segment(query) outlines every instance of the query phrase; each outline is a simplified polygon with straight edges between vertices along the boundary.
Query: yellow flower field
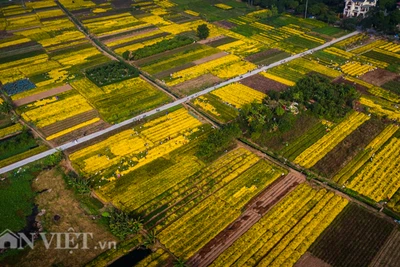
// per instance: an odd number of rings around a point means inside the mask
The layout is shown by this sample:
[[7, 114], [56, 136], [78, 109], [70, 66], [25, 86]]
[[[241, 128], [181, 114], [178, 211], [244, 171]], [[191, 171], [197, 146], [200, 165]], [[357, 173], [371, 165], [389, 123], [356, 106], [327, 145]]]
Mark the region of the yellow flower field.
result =
[[30, 110], [21, 114], [26, 121], [35, 123], [37, 127], [41, 128], [73, 116], [93, 109], [85, 99], [80, 95], [73, 95], [62, 100], [50, 103], [46, 105]]
[[333, 180], [339, 184], [344, 184], [374, 155], [393, 135], [395, 133], [399, 130], [398, 126], [391, 124], [390, 123], [387, 127], [366, 146], [361, 157], [356, 157], [350, 162], [342, 169], [340, 170], [338, 174], [334, 176]]
[[67, 54], [58, 55], [54, 57], [52, 58], [57, 61], [64, 66], [71, 66], [88, 62], [88, 59], [93, 56], [102, 54], [101, 53], [101, 52], [96, 49], [97, 48], [91, 47], [89, 48], [88, 48], [76, 51], [70, 52]]
[[339, 49], [335, 47], [330, 47], [326, 49], [325, 48], [324, 52], [327, 52], [333, 55], [334, 55], [348, 59], [352, 58], [354, 55], [353, 53], [345, 51], [346, 50]]
[[[98, 172], [113, 166], [119, 165], [125, 168], [118, 173], [123, 175], [169, 153], [179, 147], [189, 142], [186, 136], [196, 130], [202, 123], [188, 113], [184, 108], [178, 110], [144, 124], [136, 129], [129, 129], [110, 137], [105, 140], [71, 154], [70, 158], [81, 170], [89, 175], [93, 175]], [[125, 158], [128, 163], [120, 162]]]
[[[23, 127], [21, 124], [18, 123], [11, 126], [4, 128], [0, 129], [0, 138], [2, 138], [11, 134], [13, 134], [17, 132], [22, 131]], [[1, 101], [0, 103], [1, 105]]]
[[278, 82], [289, 86], [294, 86], [295, 84], [296, 83], [289, 80], [285, 79], [281, 77], [279, 77], [270, 73], [263, 71], [264, 72], [260, 72], [259, 74], [267, 78]]
[[117, 29], [125, 29], [131, 26], [137, 25], [139, 21], [129, 13], [127, 12], [125, 13], [119, 14], [90, 19], [84, 20], [83, 23], [89, 30], [91, 32], [95, 34], [104, 34]]
[[213, 5], [221, 9], [227, 10], [232, 9], [232, 7], [228, 5], [220, 3], [218, 4]]
[[102, 89], [85, 77], [86, 78], [83, 78], [78, 80], [74, 80], [74, 81], [69, 84], [86, 98], [89, 100], [102, 95], [104, 92]]
[[367, 65], [363, 65], [359, 62], [353, 62], [355, 61], [344, 64], [346, 65], [341, 66], [341, 70], [346, 74], [353, 76], [357, 76], [357, 77], [375, 69], [375, 67], [373, 66]]
[[277, 204], [245, 233], [240, 237], [227, 249], [210, 265], [211, 267], [224, 266], [293, 266], [315, 241], [318, 237], [333, 221], [348, 204], [348, 200], [324, 189], [316, 190], [305, 184], [301, 184], [292, 192]]
[[400, 139], [396, 138], [392, 138], [390, 142], [380, 151], [376, 155], [372, 157], [370, 162], [352, 179], [348, 186], [349, 188], [378, 202], [386, 199], [390, 199], [400, 187]]
[[245, 73], [256, 68], [254, 64], [245, 61], [234, 55], [228, 55], [221, 58], [217, 59], [195, 66], [186, 69], [172, 74], [172, 78], [176, 78], [174, 80], [167, 82], [167, 85], [172, 86], [183, 82], [197, 77], [207, 73], [211, 73], [223, 79], [228, 79]]
[[234, 83], [211, 92], [211, 94], [218, 96], [221, 100], [230, 104], [236, 107], [236, 108], [240, 108], [246, 104], [254, 102], [261, 102], [266, 96], [265, 94], [246, 86], [239, 83]]
[[387, 118], [397, 121], [400, 121], [400, 112], [399, 110], [392, 107], [392, 103], [388, 102], [387, 104], [384, 100], [374, 101], [365, 97], [361, 97], [359, 101], [362, 105], [369, 107], [370, 111], [380, 116], [387, 116]]
[[72, 1], [68, 0], [59, 0], [60, 3], [68, 9], [70, 10], [74, 10], [78, 9], [94, 7], [96, 4], [89, 0], [76, 0]]
[[197, 16], [201, 15], [197, 12], [190, 10], [185, 10], [184, 12], [190, 15]]
[[9, 41], [5, 41], [0, 43], [0, 48], [3, 48], [11, 46], [20, 44], [30, 42], [31, 40], [27, 38], [23, 38], [15, 39], [13, 37], [13, 39]]
[[309, 147], [298, 156], [294, 161], [295, 163], [300, 165], [306, 168], [311, 168], [321, 159], [327, 154], [340, 142], [347, 136], [353, 132], [359, 126], [369, 119], [369, 116], [358, 112], [354, 112], [327, 134], [325, 135], [315, 143]]
[[218, 117], [220, 115], [217, 111], [215, 107], [209, 103], [207, 101], [202, 95], [194, 100], [194, 105], [198, 106], [202, 109]]
[[57, 5], [54, 1], [50, 0], [40, 0], [42, 1], [27, 2], [25, 3], [26, 7], [35, 9], [39, 9], [44, 8], [57, 6]]

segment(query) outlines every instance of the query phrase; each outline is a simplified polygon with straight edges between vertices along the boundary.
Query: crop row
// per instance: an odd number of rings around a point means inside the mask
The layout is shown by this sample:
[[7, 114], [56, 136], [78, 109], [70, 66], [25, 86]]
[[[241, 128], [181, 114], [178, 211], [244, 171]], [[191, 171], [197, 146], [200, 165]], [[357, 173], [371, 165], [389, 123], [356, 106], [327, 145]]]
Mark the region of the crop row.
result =
[[[163, 244], [177, 255], [187, 259], [214, 237], [240, 215], [241, 210], [248, 201], [276, 179], [281, 176], [282, 172], [278, 167], [263, 161], [256, 164], [252, 161], [243, 165], [235, 171], [226, 176], [217, 183], [217, 186], [209, 185], [211, 190], [212, 195], [204, 200], [162, 231], [158, 236]], [[255, 158], [256, 163], [259, 158]], [[200, 189], [204, 192], [204, 188]], [[175, 238], [178, 236], [182, 238]]]
[[306, 252], [308, 248], [341, 211], [346, 206], [348, 201], [323, 189], [318, 191], [313, 189], [306, 184], [302, 184], [275, 206], [262, 218], [237, 240], [215, 260], [212, 266], [293, 266], [302, 255]]
[[375, 155], [373, 155], [370, 162], [358, 173], [355, 176], [349, 183], [348, 187], [378, 202], [384, 199], [390, 199], [400, 186], [400, 155], [399, 151], [400, 145], [400, 139], [392, 138], [390, 142], [380, 151]]
[[252, 70], [256, 67], [255, 65], [246, 61], [242, 60], [238, 57], [234, 55], [227, 55], [227, 56], [205, 63], [177, 72], [171, 75], [173, 79], [166, 83], [170, 86], [172, 86], [183, 82], [200, 76], [207, 73], [211, 73], [223, 79], [228, 79], [245, 73]]
[[85, 98], [78, 94], [76, 94], [61, 100], [47, 104], [48, 105], [41, 106], [22, 113], [22, 116], [26, 121], [35, 123], [37, 127], [41, 128], [73, 116], [93, 109], [86, 100]]
[[[18, 123], [11, 126], [9, 126], [5, 128], [0, 129], [0, 139], [9, 135], [19, 132], [23, 129], [23, 126], [20, 124]], [[1, 105], [1, 100], [0, 103]]]
[[362, 105], [366, 106], [374, 113], [380, 116], [385, 117], [392, 120], [399, 121], [400, 119], [400, 112], [392, 107], [392, 103], [387, 101], [375, 99], [373, 100], [369, 98], [363, 97], [361, 97], [359, 101]]
[[247, 86], [243, 85], [239, 83], [235, 83], [228, 85], [217, 90], [212, 92], [211, 94], [218, 96], [222, 101], [234, 106], [235, 108], [240, 108], [246, 104], [254, 102], [261, 102], [266, 96], [266, 95]]
[[294, 161], [295, 163], [300, 165], [306, 168], [312, 167], [348, 135], [364, 122], [370, 118], [362, 113], [355, 112], [338, 125], [331, 131], [320, 139], [315, 143], [300, 154]]
[[[186, 135], [202, 124], [189, 114], [183, 108], [157, 119], [156, 124], [152, 123], [144, 125], [145, 129], [137, 129], [137, 131], [130, 129], [117, 134], [103, 141], [76, 152], [70, 155], [70, 159], [76, 163], [82, 171], [88, 174], [92, 174], [118, 164], [122, 165], [121, 160], [126, 156], [129, 160], [124, 163], [125, 169], [136, 168], [177, 148], [188, 142]], [[146, 153], [146, 156], [140, 157], [139, 153]], [[132, 166], [128, 166], [130, 162]]]
[[375, 69], [376, 68], [367, 64], [363, 65], [359, 62], [355, 62], [353, 61], [351, 62], [344, 64], [346, 65], [341, 66], [341, 70], [346, 74], [353, 76], [360, 76], [370, 71]]
[[356, 157], [355, 157], [342, 169], [340, 171], [333, 179], [336, 182], [340, 184], [344, 184], [370, 159], [372, 155], [378, 151], [384, 143], [386, 143], [399, 128], [397, 126], [390, 124], [376, 137], [366, 146], [364, 150], [358, 153]]

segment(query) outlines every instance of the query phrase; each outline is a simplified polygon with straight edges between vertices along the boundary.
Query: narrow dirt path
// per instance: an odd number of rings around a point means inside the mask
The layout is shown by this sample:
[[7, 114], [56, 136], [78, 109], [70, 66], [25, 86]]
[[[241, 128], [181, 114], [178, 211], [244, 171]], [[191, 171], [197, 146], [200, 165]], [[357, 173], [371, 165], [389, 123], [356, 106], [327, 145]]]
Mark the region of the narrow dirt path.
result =
[[72, 88], [69, 84], [65, 84], [65, 85], [58, 87], [52, 89], [44, 92], [39, 93], [20, 99], [13, 101], [14, 105], [18, 107], [35, 101], [38, 100], [49, 97], [68, 91], [72, 89]]

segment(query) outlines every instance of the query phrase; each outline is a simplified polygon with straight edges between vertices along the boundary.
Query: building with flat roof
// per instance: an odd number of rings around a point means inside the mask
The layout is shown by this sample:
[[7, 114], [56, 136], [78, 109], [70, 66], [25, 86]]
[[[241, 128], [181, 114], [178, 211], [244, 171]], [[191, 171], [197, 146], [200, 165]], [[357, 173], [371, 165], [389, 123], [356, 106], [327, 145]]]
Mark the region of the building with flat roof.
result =
[[343, 13], [344, 17], [356, 17], [361, 16], [364, 18], [371, 7], [375, 7], [377, 3], [377, 0], [345, 0], [345, 5]]

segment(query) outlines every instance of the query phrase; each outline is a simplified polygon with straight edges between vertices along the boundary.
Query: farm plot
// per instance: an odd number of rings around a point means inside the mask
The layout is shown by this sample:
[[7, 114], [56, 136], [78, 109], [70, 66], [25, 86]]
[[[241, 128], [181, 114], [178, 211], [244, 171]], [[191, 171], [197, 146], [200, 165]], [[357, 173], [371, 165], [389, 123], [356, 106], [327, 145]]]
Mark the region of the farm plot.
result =
[[356, 156], [342, 169], [340, 171], [337, 175], [334, 176], [333, 180], [339, 184], [343, 184], [351, 178], [367, 161], [371, 159], [371, 158], [390, 138], [398, 131], [399, 127], [392, 124], [390, 124], [365, 147], [362, 151], [358, 152]]
[[400, 55], [397, 54], [392, 52], [387, 51], [380, 49], [374, 49], [374, 50], [364, 53], [363, 56], [367, 57], [380, 61], [385, 62], [389, 64], [399, 64], [400, 62]]
[[21, 124], [17, 123], [15, 124], [4, 128], [0, 128], [0, 139], [4, 139], [3, 138], [20, 132], [23, 130], [23, 126]]
[[385, 100], [367, 96], [364, 96], [360, 98], [359, 102], [364, 106], [368, 107], [370, 112], [374, 113], [379, 116], [385, 117], [392, 120], [396, 121], [400, 121], [400, 111], [394, 107], [394, 103]]
[[137, 263], [135, 266], [140, 267], [144, 267], [151, 266], [155, 267], [160, 266], [165, 266], [165, 265], [168, 261], [170, 257], [170, 255], [162, 249], [157, 249], [156, 251], [152, 253], [144, 259]]
[[349, 201], [324, 189], [316, 190], [305, 184], [301, 184], [291, 193], [282, 200], [235, 242], [217, 258], [211, 266], [293, 266], [314, 242], [317, 238], [346, 206]]
[[312, 167], [335, 147], [339, 143], [348, 135], [370, 118], [362, 113], [354, 112], [327, 134], [325, 135], [310, 147], [303, 151], [300, 155], [295, 158], [294, 162], [306, 168], [310, 168]]
[[188, 136], [197, 131], [201, 124], [198, 120], [193, 117], [184, 109], [180, 109], [151, 121], [135, 129], [131, 129], [123, 131], [110, 137], [105, 140], [75, 152], [69, 156], [72, 161], [85, 176], [95, 176], [96, 174], [104, 179], [114, 180], [121, 174], [128, 173], [144, 165], [165, 155], [189, 142]]
[[[206, 184], [201, 190], [204, 195], [210, 195], [192, 209], [187, 212], [178, 220], [168, 226], [158, 234], [159, 240], [176, 255], [185, 259], [190, 257], [236, 219], [241, 213], [241, 209], [245, 206], [247, 202], [275, 180], [282, 175], [284, 171], [277, 166], [271, 164], [265, 161], [261, 161], [255, 156], [250, 154], [246, 160], [234, 160], [234, 164], [228, 164], [222, 168], [228, 171], [225, 167], [236, 169], [226, 173], [215, 172], [211, 174], [211, 178], [207, 173], [204, 181], [199, 184]], [[206, 173], [211, 170], [206, 169]]]
[[385, 243], [375, 257], [370, 265], [370, 266], [377, 267], [381, 266], [394, 267], [397, 265], [400, 260], [399, 256], [400, 256], [397, 252], [400, 248], [400, 232], [397, 230], [393, 230], [391, 234]]
[[392, 232], [394, 225], [386, 220], [376, 216], [362, 207], [360, 207], [355, 204], [350, 204], [345, 209], [322, 234], [312, 246], [309, 251], [314, 255], [332, 266], [369, 266], [373, 259]]
[[234, 55], [227, 55], [227, 56], [205, 63], [177, 72], [171, 75], [171, 80], [166, 81], [167, 86], [173, 86], [178, 84], [195, 78], [205, 74], [210, 73], [222, 79], [228, 79], [245, 73], [257, 67], [255, 65], [246, 61], [243, 61], [238, 57]]
[[341, 67], [342, 72], [351, 76], [357, 76], [357, 77], [365, 74], [375, 69], [376, 68], [372, 66], [367, 64], [365, 65], [363, 65], [359, 62], [352, 61], [352, 62], [347, 63]]
[[276, 91], [282, 91], [287, 88], [287, 85], [278, 82], [271, 79], [267, 78], [262, 75], [257, 74], [252, 76], [251, 76], [242, 80], [241, 81], [242, 84], [249, 87], [261, 92], [265, 94], [266, 93], [271, 90]]
[[37, 127], [42, 128], [49, 125], [57, 122], [93, 109], [91, 105], [80, 95], [70, 91], [59, 96], [62, 98], [58, 99], [54, 97], [36, 103], [29, 106], [24, 106], [18, 108], [21, 113], [22, 118], [28, 122], [34, 123]]
[[224, 102], [230, 104], [236, 108], [240, 108], [247, 104], [254, 102], [260, 102], [267, 96], [260, 92], [239, 83], [234, 83], [221, 88], [210, 93], [220, 98]]
[[90, 32], [99, 36], [110, 34], [115, 34], [124, 31], [135, 29], [143, 23], [134, 17], [129, 13], [123, 13], [119, 14], [90, 19], [84, 20], [83, 21], [84, 26], [88, 28]]
[[53, 52], [60, 49], [64, 49], [73, 46], [85, 44], [89, 43], [85, 38], [84, 34], [77, 30], [72, 22], [68, 20], [69, 19], [64, 17], [43, 21], [41, 28], [28, 29], [15, 33], [18, 35], [23, 36], [35, 41], [43, 46], [47, 52]]
[[[141, 64], [141, 68], [148, 73], [153, 74], [160, 77], [160, 75], [156, 75], [159, 73], [165, 73], [161, 76], [167, 76], [174, 72], [169, 72], [168, 70], [176, 68], [183, 66], [192, 62], [212, 55], [218, 53], [219, 50], [205, 46], [190, 46], [185, 49], [181, 51], [178, 50], [177, 53], [169, 54], [165, 55], [164, 57], [158, 58], [146, 64]], [[176, 51], [178, 49], [170, 51]]]
[[245, 105], [254, 102], [260, 102], [267, 96], [262, 93], [244, 85], [238, 83], [234, 83], [226, 86], [194, 100], [193, 103], [194, 105], [218, 120], [225, 123], [237, 117], [239, 109]]
[[[91, 103], [96, 107], [104, 119], [109, 122], [118, 122], [133, 116], [147, 110], [150, 110], [170, 101], [170, 97], [150, 84], [140, 77], [137, 77], [126, 80], [101, 87], [99, 90], [88, 84], [88, 90], [92, 90], [92, 96], [89, 98]], [[105, 93], [101, 93], [102, 90]]]
[[297, 81], [309, 73], [316, 72], [331, 78], [336, 78], [342, 74], [338, 71], [318, 63], [317, 61], [309, 60], [303, 58], [299, 58], [288, 63], [287, 64], [278, 66], [268, 70], [266, 73], [263, 72], [260, 74], [267, 78], [271, 79], [289, 86], [293, 86]]
[[400, 139], [393, 137], [388, 144], [383, 147], [382, 150], [378, 151], [376, 155], [373, 155], [372, 160], [365, 165], [348, 183], [347, 187], [378, 202], [382, 200], [390, 199], [400, 187], [400, 165], [399, 152]]
[[278, 49], [269, 49], [271, 50], [267, 50], [250, 55], [245, 58], [246, 60], [258, 65], [267, 65], [283, 59], [291, 55], [287, 53]]
[[397, 78], [393, 80], [386, 83], [382, 85], [383, 88], [393, 92], [397, 94], [398, 95], [400, 95], [400, 78]]
[[219, 121], [223, 123], [229, 122], [230, 121], [234, 119], [238, 116], [238, 111], [234, 108], [221, 102], [221, 100], [216, 96], [212, 94], [208, 94], [199, 97], [194, 100], [193, 103], [194, 105], [202, 110]]
[[394, 73], [383, 69], [379, 69], [379, 68], [375, 70], [370, 72], [369, 72], [361, 77], [362, 80], [366, 82], [370, 83], [376, 86], [381, 86], [384, 84], [393, 80], [397, 77], [397, 74]]
[[0, 149], [2, 152], [0, 156], [0, 166], [2, 167], [30, 156], [32, 156], [45, 150], [47, 150], [45, 146], [40, 144], [32, 135], [30, 132], [23, 132], [19, 134], [8, 138], [0, 140]]
[[347, 136], [319, 161], [314, 165], [313, 169], [324, 176], [330, 178], [334, 176], [341, 169], [362, 149], [372, 141], [384, 128], [384, 124], [378, 119], [372, 118], [364, 123], [351, 133]]
[[292, 161], [298, 156], [305, 150], [312, 145], [322, 138], [327, 132], [327, 127], [322, 123], [318, 122], [313, 125], [309, 130], [302, 134], [302, 135], [291, 142], [286, 143], [285, 147], [281, 150], [281, 154], [286, 158]]

